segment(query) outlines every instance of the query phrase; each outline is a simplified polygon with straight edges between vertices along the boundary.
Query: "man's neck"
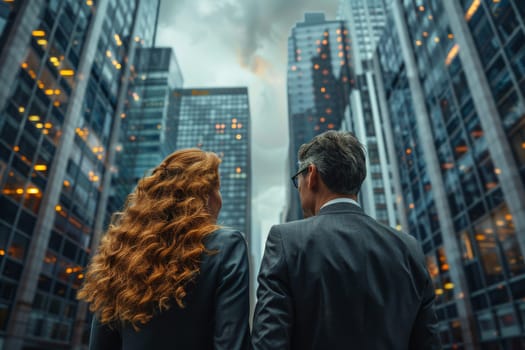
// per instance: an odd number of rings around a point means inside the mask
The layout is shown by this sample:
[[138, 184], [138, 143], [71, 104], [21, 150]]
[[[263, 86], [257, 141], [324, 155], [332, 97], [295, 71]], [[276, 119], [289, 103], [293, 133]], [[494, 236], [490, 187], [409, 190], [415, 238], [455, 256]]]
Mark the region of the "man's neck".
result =
[[325, 195], [319, 196], [316, 201], [315, 211], [315, 215], [317, 215], [323, 205], [332, 200], [340, 198], [346, 198], [351, 199], [355, 201], [357, 201], [357, 197], [356, 195], [352, 195], [338, 194], [330, 192]]

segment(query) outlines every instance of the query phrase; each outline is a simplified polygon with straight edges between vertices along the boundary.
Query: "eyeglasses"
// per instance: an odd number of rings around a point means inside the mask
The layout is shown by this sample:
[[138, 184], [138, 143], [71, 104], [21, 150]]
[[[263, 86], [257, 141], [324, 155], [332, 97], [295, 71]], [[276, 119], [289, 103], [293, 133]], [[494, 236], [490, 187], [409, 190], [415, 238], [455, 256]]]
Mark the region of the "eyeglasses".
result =
[[295, 188], [297, 189], [298, 187], [298, 181], [297, 179], [300, 174], [308, 170], [309, 168], [309, 163], [307, 166], [300, 170], [295, 174], [291, 177], [291, 179], [293, 183]]

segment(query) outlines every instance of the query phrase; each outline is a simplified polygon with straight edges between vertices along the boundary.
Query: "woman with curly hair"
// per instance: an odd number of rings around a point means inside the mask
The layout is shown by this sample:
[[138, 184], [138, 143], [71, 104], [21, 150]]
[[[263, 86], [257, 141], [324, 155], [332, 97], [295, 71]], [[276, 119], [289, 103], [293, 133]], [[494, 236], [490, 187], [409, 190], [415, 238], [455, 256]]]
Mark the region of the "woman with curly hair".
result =
[[90, 310], [95, 314], [91, 330], [90, 349], [247, 349], [249, 345], [249, 308], [248, 263], [246, 243], [242, 232], [219, 227], [216, 222], [222, 203], [218, 168], [220, 160], [215, 154], [196, 149], [188, 149], [173, 152], [147, 177], [140, 180], [134, 192], [129, 195], [125, 207], [103, 237], [97, 251], [88, 267], [84, 284], [78, 293], [78, 298], [89, 303]]

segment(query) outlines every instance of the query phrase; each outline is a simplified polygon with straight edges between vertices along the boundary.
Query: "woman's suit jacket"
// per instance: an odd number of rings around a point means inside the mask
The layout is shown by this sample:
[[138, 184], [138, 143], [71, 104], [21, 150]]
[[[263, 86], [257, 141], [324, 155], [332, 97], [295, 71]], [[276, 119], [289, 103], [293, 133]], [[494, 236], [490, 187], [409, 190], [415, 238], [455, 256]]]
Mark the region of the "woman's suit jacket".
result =
[[205, 239], [205, 245], [208, 250], [218, 252], [214, 254], [203, 254], [201, 262], [200, 273], [184, 300], [185, 308], [179, 308], [175, 302], [169, 310], [157, 315], [137, 332], [130, 324], [112, 329], [106, 325], [101, 325], [95, 318], [93, 321], [90, 342], [90, 350], [119, 349], [129, 350], [148, 349], [189, 349], [193, 350], [216, 349], [234, 350], [249, 348], [249, 272], [246, 240], [241, 232], [222, 228], [216, 231]]

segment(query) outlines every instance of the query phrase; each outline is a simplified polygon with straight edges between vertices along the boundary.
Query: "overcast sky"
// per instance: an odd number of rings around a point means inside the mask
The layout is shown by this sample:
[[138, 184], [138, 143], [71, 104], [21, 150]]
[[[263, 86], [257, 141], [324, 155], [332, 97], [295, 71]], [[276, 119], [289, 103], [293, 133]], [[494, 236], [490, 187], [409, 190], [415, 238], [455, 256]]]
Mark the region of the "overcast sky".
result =
[[[205, 87], [248, 86], [251, 116], [252, 148], [253, 219], [267, 219], [276, 220], [283, 206], [285, 183], [285, 158], [288, 147], [288, 132], [286, 87], [287, 39], [293, 26], [304, 19], [304, 12], [323, 11], [329, 21], [335, 18], [338, 0], [161, 0], [159, 23], [157, 35], [157, 46], [167, 46], [173, 48], [183, 74], [184, 88]], [[265, 201], [264, 205], [258, 205], [260, 201]]]

